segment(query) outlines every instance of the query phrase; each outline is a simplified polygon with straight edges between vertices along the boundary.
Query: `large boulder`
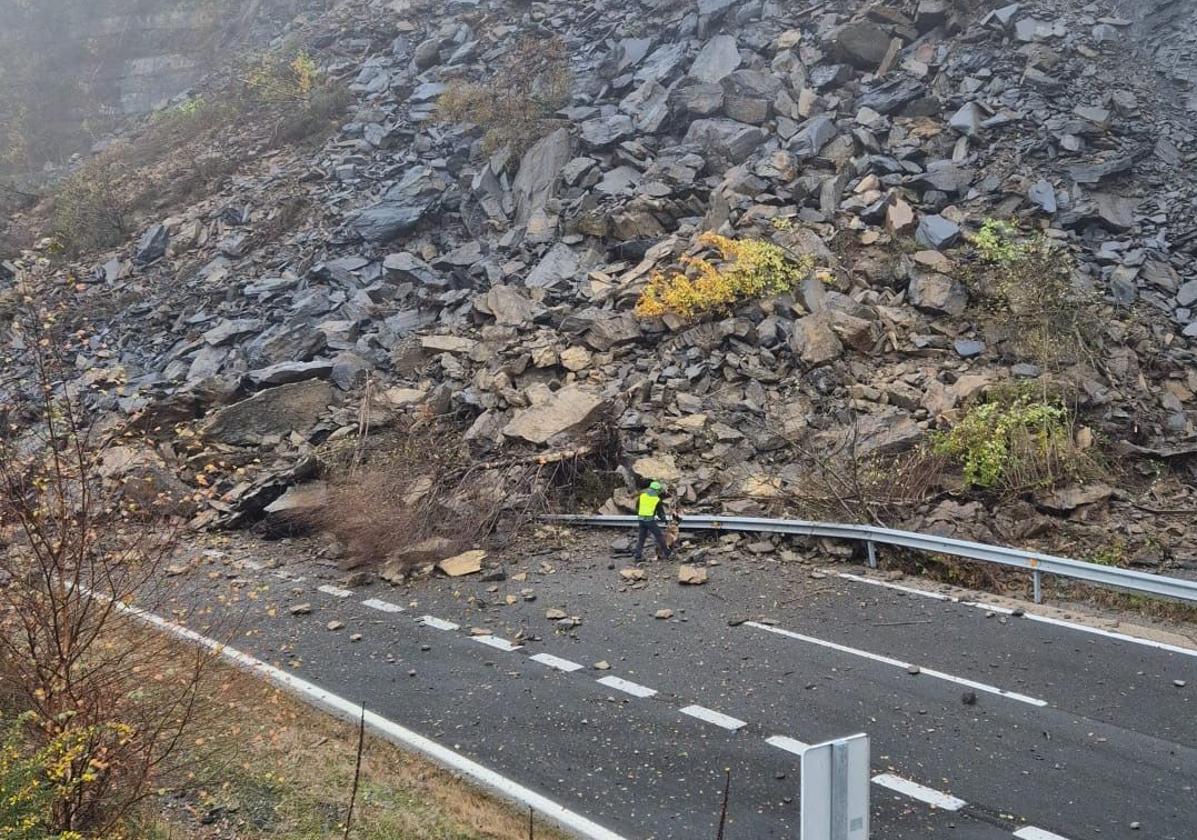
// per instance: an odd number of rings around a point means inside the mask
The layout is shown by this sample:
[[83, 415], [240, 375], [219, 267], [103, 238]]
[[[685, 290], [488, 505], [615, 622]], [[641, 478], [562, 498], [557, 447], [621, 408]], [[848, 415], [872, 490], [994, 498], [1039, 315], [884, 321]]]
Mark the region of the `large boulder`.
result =
[[542, 403], [517, 412], [514, 417], [503, 429], [503, 435], [535, 444], [544, 444], [556, 437], [583, 431], [596, 420], [605, 401], [599, 394], [575, 385], [562, 388]]
[[738, 68], [742, 61], [735, 37], [726, 33], [712, 38], [702, 47], [691, 66], [688, 75], [692, 78], [702, 82], [713, 83], [718, 82]]
[[910, 303], [919, 309], [938, 314], [945, 314], [957, 316], [963, 313], [968, 301], [968, 294], [964, 286], [945, 275], [934, 272], [916, 271], [909, 282], [908, 296]]
[[811, 367], [825, 364], [839, 358], [843, 351], [843, 344], [832, 328], [830, 317], [825, 313], [818, 313], [796, 320], [794, 324], [790, 345], [792, 350], [797, 353], [803, 362]]
[[355, 231], [368, 241], [380, 244], [388, 242], [400, 234], [412, 230], [431, 209], [450, 185], [430, 167], [416, 166], [408, 170], [397, 184], [388, 189], [377, 203], [356, 213], [349, 222]]
[[560, 128], [538, 141], [523, 155], [517, 175], [512, 183], [516, 212], [516, 222], [521, 225], [526, 224], [533, 214], [544, 209], [548, 202], [555, 194], [562, 170], [571, 157], [571, 141], [568, 129]]
[[333, 400], [332, 386], [327, 381], [314, 379], [266, 389], [246, 399], [213, 412], [201, 428], [206, 437], [224, 443], [249, 446], [262, 444], [265, 438], [284, 436], [293, 431], [305, 436]]
[[707, 157], [715, 159], [720, 162], [735, 164], [743, 163], [765, 140], [768, 135], [761, 128], [729, 119], [699, 119], [691, 124], [684, 139], [685, 144], [700, 147]]
[[886, 30], [879, 25], [870, 21], [861, 20], [847, 23], [831, 31], [827, 38], [829, 52], [836, 60], [846, 62], [862, 70], [876, 70], [885, 57], [889, 47], [890, 37]]

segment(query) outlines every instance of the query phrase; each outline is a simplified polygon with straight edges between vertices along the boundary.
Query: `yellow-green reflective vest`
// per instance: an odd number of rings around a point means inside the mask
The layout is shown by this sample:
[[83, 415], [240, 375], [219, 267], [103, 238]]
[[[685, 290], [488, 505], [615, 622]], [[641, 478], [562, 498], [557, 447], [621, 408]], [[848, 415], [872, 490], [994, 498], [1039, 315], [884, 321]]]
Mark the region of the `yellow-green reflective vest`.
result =
[[643, 519], [650, 519], [654, 517], [657, 508], [660, 502], [660, 496], [646, 492], [639, 495], [638, 504], [638, 516]]

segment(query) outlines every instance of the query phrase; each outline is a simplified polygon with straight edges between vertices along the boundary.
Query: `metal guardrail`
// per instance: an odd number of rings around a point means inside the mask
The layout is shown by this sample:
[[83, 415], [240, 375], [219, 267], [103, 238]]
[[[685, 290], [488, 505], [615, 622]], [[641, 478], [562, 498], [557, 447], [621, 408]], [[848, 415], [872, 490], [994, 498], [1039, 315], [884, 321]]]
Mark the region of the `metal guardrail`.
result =
[[[873, 526], [762, 518], [686, 515], [679, 524], [683, 530], [712, 530], [774, 533], [862, 541], [866, 543], [870, 568], [876, 568], [875, 545], [879, 543], [907, 548], [933, 554], [942, 554], [1028, 570], [1033, 574], [1034, 602], [1041, 603], [1041, 576], [1048, 574], [1116, 588], [1136, 593], [1170, 598], [1197, 605], [1197, 582], [1115, 567], [1110, 567], [1041, 553]], [[545, 519], [575, 524], [621, 527], [636, 526], [637, 516], [554, 515]]]

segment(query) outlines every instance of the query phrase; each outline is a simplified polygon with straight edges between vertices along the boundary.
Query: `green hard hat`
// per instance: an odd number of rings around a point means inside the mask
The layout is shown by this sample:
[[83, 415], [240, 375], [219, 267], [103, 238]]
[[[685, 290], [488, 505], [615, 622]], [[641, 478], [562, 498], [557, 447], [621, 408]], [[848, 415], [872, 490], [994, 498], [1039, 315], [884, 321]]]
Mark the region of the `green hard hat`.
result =
[[662, 484], [658, 481], [652, 481], [649, 486], [649, 488], [654, 490], [658, 490], [662, 489]]

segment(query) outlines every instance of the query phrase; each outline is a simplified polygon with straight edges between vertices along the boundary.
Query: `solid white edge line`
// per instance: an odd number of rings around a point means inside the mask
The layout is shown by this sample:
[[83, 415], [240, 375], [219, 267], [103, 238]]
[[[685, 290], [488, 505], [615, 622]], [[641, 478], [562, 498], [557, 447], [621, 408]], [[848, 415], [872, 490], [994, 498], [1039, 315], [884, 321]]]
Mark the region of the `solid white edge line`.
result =
[[505, 639], [491, 635], [481, 635], [479, 636], [471, 636], [470, 638], [477, 642], [505, 652], [513, 652], [522, 648], [522, 645], [515, 645]]
[[1060, 835], [1032, 826], [1027, 826], [1014, 832], [1013, 836], [1022, 840], [1069, 840]]
[[965, 801], [936, 790], [892, 774], [880, 774], [872, 778], [873, 783], [903, 795], [923, 802], [935, 808], [950, 811], [957, 811], [967, 805]]
[[547, 653], [539, 653], [528, 657], [532, 660], [552, 668], [566, 672], [572, 672], [580, 670], [585, 666]]
[[811, 745], [787, 736], [772, 736], [766, 739], [766, 743], [776, 748], [801, 756]]
[[1023, 617], [1030, 620], [1051, 625], [1064, 627], [1083, 632], [1097, 635], [1192, 657], [1197, 657], [1197, 649], [1192, 649], [1170, 644], [1128, 635], [1100, 628], [1092, 627], [1036, 614], [1025, 613]]
[[600, 684], [623, 692], [639, 698], [649, 698], [655, 696], [658, 692], [654, 689], [614, 676], [606, 676], [595, 681]]
[[310, 704], [349, 722], [356, 722], [362, 719], [371, 730], [397, 745], [420, 753], [446, 768], [460, 773], [509, 801], [531, 808], [541, 816], [590, 840], [628, 840], [546, 797], [432, 740], [368, 710], [355, 703], [212, 639], [138, 608], [116, 602], [116, 608], [191, 643], [207, 648], [236, 664], [298, 695]]
[[678, 710], [682, 713], [733, 732], [745, 726], [746, 722], [699, 705], [691, 705]]
[[434, 617], [430, 615], [421, 616], [420, 623], [425, 626], [444, 631], [455, 631], [459, 629], [459, 625], [455, 623]]
[[[748, 621], [744, 625], [874, 661], [903, 669], [916, 667], [911, 663], [809, 636], [752, 621]], [[942, 672], [917, 666], [920, 674], [942, 680], [1038, 707], [1046, 707], [1048, 703], [1042, 700]]]
[[380, 599], [372, 598], [362, 602], [363, 606], [387, 613], [396, 613], [403, 612], [404, 608], [398, 605]]
[[349, 590], [343, 589], [329, 584], [325, 584], [317, 587], [317, 590], [335, 597], [342, 598], [349, 598], [353, 593]]
[[[1197, 648], [1189, 648], [1060, 619], [1045, 616], [1024, 610], [1021, 617], [1030, 620], [1114, 639], [1192, 657], [1197, 657]], [[1014, 609], [984, 602], [962, 600], [949, 596], [912, 587], [908, 587], [849, 573], [836, 572], [839, 577], [867, 584], [896, 590], [1006, 615], [1013, 615]]]

